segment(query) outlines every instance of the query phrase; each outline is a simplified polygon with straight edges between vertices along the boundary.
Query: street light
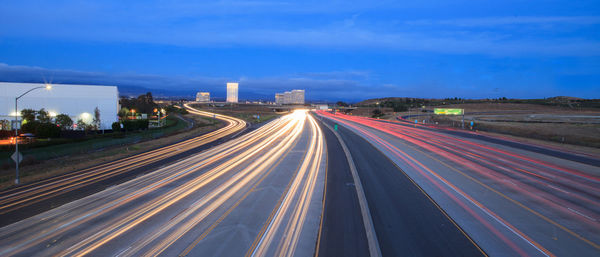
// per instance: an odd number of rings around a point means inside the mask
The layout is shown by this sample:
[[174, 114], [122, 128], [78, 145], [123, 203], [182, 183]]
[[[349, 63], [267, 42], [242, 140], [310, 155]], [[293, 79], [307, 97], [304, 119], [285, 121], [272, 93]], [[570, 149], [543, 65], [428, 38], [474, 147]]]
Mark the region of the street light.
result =
[[16, 175], [15, 184], [18, 185], [20, 181], [19, 180], [19, 169], [20, 155], [18, 149], [18, 100], [30, 92], [35, 90], [44, 88], [47, 90], [51, 90], [53, 85], [47, 84], [45, 86], [41, 86], [33, 88], [27, 91], [19, 96], [15, 98], [15, 139], [16, 171]]

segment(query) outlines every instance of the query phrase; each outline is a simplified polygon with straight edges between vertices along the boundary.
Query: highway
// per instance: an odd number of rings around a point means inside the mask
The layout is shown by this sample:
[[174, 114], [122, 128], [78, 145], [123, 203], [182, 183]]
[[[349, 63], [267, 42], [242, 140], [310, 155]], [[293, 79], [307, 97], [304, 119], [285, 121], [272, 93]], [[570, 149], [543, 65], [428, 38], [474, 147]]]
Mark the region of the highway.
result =
[[[369, 171], [360, 173], [382, 252], [391, 255], [402, 255], [410, 251], [408, 255], [421, 255], [417, 247], [396, 252], [392, 246], [419, 237], [425, 241], [415, 241], [412, 245], [434, 248], [441, 247], [435, 236], [413, 231], [411, 237], [403, 238], [401, 233], [394, 237], [394, 233], [403, 231], [394, 229], [399, 219], [415, 220], [415, 215], [432, 215], [435, 211], [416, 211], [404, 210], [405, 216], [390, 215], [396, 208], [377, 208], [385, 202], [386, 193], [390, 198], [388, 202], [402, 205], [401, 209], [423, 208], [413, 204], [400, 201], [402, 195], [413, 194], [415, 190], [407, 190], [399, 179], [402, 175], [410, 179], [431, 198], [483, 253], [490, 256], [600, 256], [600, 168], [587, 162], [578, 162], [576, 158], [568, 158], [568, 152], [558, 157], [556, 153], [547, 154], [505, 144], [492, 142], [400, 122], [392, 122], [318, 111], [319, 115], [332, 124], [338, 124], [340, 133], [354, 157], [358, 170]], [[376, 153], [383, 153], [393, 164], [393, 168], [380, 160]], [[471, 256], [445, 250], [440, 255], [458, 255]]]
[[87, 195], [91, 192], [100, 191], [110, 184], [125, 181], [141, 173], [145, 173], [147, 168], [162, 161], [172, 159], [187, 151], [208, 145], [220, 139], [237, 134], [246, 128], [246, 122], [237, 118], [200, 111], [186, 105], [189, 112], [198, 115], [217, 119], [226, 123], [225, 127], [184, 141], [99, 165], [13, 188], [0, 192], [0, 227], [47, 210]]
[[320, 228], [325, 178], [327, 167], [324, 136], [315, 119], [302, 109], [293, 113], [272, 121], [255, 130], [217, 146], [108, 189], [13, 224], [0, 228], [0, 256], [80, 256], [84, 255], [103, 256], [313, 256]]
[[347, 257], [356, 256], [369, 256], [369, 245], [364, 222], [361, 216], [360, 204], [356, 189], [357, 186], [352, 175], [350, 167], [341, 143], [331, 130], [322, 126], [325, 136], [327, 151], [327, 167], [322, 219], [320, 232], [315, 252], [315, 256], [343, 256]]

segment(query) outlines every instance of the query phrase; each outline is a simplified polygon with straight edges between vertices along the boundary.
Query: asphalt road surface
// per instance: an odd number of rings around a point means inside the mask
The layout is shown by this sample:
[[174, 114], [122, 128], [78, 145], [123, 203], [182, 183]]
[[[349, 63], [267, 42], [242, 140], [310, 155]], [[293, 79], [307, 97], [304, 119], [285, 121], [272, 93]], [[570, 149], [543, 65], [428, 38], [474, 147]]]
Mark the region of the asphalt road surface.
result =
[[[600, 256], [600, 168], [592, 162], [579, 162], [575, 159], [557, 157], [555, 153], [551, 154], [474, 138], [440, 132], [405, 123], [383, 122], [374, 119], [319, 112], [338, 125], [349, 147], [359, 151], [371, 145], [384, 154], [433, 199], [489, 256]], [[358, 166], [363, 162], [371, 162], [365, 167], [373, 167], [372, 173], [385, 175], [391, 167], [384, 167], [380, 161], [373, 161], [367, 150], [353, 155]], [[349, 130], [370, 143], [365, 145], [347, 136]], [[367, 178], [363, 180], [368, 199], [374, 191], [368, 191]], [[393, 178], [386, 177], [384, 184]]]
[[[423, 191], [397, 166], [381, 152], [360, 136], [345, 128], [339, 127], [338, 132], [350, 150], [364, 189], [382, 255], [387, 256], [485, 256], [485, 254], [439, 206]], [[332, 125], [331, 121], [324, 121]]]
[[208, 150], [103, 191], [7, 226], [0, 228], [0, 256], [44, 256], [55, 255], [79, 256], [83, 255], [102, 256], [271, 256], [277, 255], [296, 256], [310, 256], [314, 254], [321, 217], [326, 164], [326, 157], [323, 133], [313, 118], [301, 110], [271, 122], [256, 130]]
[[347, 257], [356, 256], [369, 256], [369, 248], [367, 240], [354, 181], [344, 152], [336, 136], [328, 129], [322, 126], [326, 141], [327, 149], [327, 170], [326, 175], [324, 207], [319, 239], [316, 250], [317, 256], [343, 256]]
[[4, 226], [40, 213], [103, 190], [109, 186], [127, 181], [148, 171], [208, 148], [219, 142], [244, 130], [247, 124], [243, 120], [227, 116], [200, 111], [186, 106], [190, 112], [197, 115], [219, 119], [227, 124], [225, 127], [190, 139], [128, 157], [98, 165], [77, 171], [57, 176], [6, 190], [0, 192], [0, 226]]

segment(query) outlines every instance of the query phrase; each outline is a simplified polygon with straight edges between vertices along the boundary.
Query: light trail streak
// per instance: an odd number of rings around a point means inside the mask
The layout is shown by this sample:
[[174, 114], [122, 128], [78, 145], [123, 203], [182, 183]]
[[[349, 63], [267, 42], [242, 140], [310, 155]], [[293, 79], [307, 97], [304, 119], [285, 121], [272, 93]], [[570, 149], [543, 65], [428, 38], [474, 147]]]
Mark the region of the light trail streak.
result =
[[85, 186], [126, 172], [145, 165], [168, 158], [177, 154], [217, 140], [241, 131], [246, 127], [246, 123], [240, 119], [223, 115], [200, 111], [186, 104], [186, 108], [192, 113], [198, 115], [206, 117], [213, 117], [227, 123], [225, 127], [194, 138], [171, 145], [114, 161], [89, 168], [84, 169], [27, 185], [27, 189], [16, 188], [6, 192], [6, 194], [0, 197], [0, 215], [28, 206], [55, 196], [63, 194]]
[[[323, 134], [316, 122], [312, 116], [308, 116], [313, 134], [307, 154], [286, 195], [269, 224], [266, 231], [262, 236], [256, 247], [253, 251], [252, 256], [265, 256], [269, 255], [282, 256], [293, 256], [305, 221], [310, 202], [315, 191], [316, 181], [319, 172], [322, 159], [323, 149]], [[274, 244], [275, 237], [280, 229], [284, 226], [285, 221], [288, 221], [283, 231], [283, 235], [278, 244]], [[274, 245], [276, 245], [275, 253], [271, 254], [269, 252]]]
[[[504, 157], [499, 154], [507, 152], [502, 150], [493, 151], [491, 147], [485, 146], [481, 149], [477, 148], [480, 144], [471, 143], [450, 148], [441, 144], [435, 139], [437, 135], [429, 132], [424, 136], [420, 136], [421, 130], [413, 130], [409, 133], [403, 132], [401, 127], [390, 131], [388, 126], [384, 126], [383, 130], [389, 133], [442, 156], [448, 160], [477, 173], [481, 176], [491, 178], [497, 181], [511, 181], [512, 189], [539, 201], [548, 206], [552, 206], [555, 211], [568, 215], [573, 216], [565, 207], [580, 208], [589, 216], [598, 218], [600, 202], [600, 188], [594, 179], [589, 181], [589, 175], [581, 176], [582, 172], [574, 171], [538, 160], [533, 160], [524, 156], [511, 153]], [[449, 142], [455, 142], [462, 143], [466, 140], [443, 136]], [[600, 229], [599, 224], [575, 217], [583, 222]], [[561, 197], [557, 196], [557, 192], [564, 193], [567, 189], [571, 193]], [[502, 162], [498, 160], [513, 158], [514, 161]], [[478, 154], [470, 159], [466, 158], [474, 155], [478, 149]], [[486, 168], [477, 163], [487, 164]], [[504, 171], [504, 173], [500, 173], [492, 169]], [[577, 201], [583, 201], [588, 204], [582, 204]]]
[[[527, 201], [536, 201], [547, 207], [551, 207], [552, 212], [571, 217], [569, 219], [598, 229], [597, 218], [593, 218], [598, 212], [598, 177], [579, 170], [574, 170], [541, 160], [474, 142], [431, 131], [398, 124], [394, 124], [363, 118], [338, 114], [334, 116], [323, 112], [319, 113], [356, 130], [398, 155], [399, 150], [384, 140], [353, 124], [358, 124], [381, 131], [389, 135], [407, 141], [407, 146], [437, 161], [460, 174], [496, 193], [520, 207], [536, 215], [595, 248], [600, 249], [599, 245], [565, 227], [498, 191], [509, 188], [521, 196], [526, 196]], [[517, 229], [504, 219], [502, 223], [542, 251], [544, 255], [552, 254], [543, 248]], [[486, 184], [452, 166], [462, 166], [466, 171], [488, 179]], [[408, 154], [404, 153], [404, 162], [408, 163], [413, 162]], [[431, 174], [443, 181], [441, 174], [432, 171]], [[445, 160], [439, 160], [430, 154], [441, 156]], [[568, 209], [575, 208], [579, 214]], [[456, 164], [450, 166], [446, 162]], [[562, 223], [567, 220], [559, 219]], [[550, 211], [545, 207], [543, 211]], [[423, 165], [423, 169], [429, 169]], [[463, 191], [466, 197], [470, 197]]]
[[[281, 122], [267, 125], [260, 129], [252, 132], [237, 140], [231, 141], [218, 147], [179, 163], [171, 165], [152, 174], [149, 174], [139, 179], [128, 182], [134, 188], [147, 182], [153, 183], [128, 195], [123, 196], [118, 199], [109, 202], [88, 212], [87, 215], [80, 216], [66, 223], [56, 224], [53, 228], [48, 229], [48, 233], [38, 235], [17, 246], [11, 247], [14, 249], [24, 249], [30, 246], [49, 239], [59, 234], [82, 224], [87, 221], [113, 210], [154, 191], [168, 184], [180, 179], [201, 169], [202, 168], [219, 160], [228, 154], [233, 154], [241, 149], [258, 140], [264, 139], [265, 132], [272, 132], [278, 130], [282, 124], [287, 126], [288, 120], [282, 120]], [[202, 160], [203, 158], [207, 159], [191, 167], [187, 166], [187, 162], [196, 163], [198, 159]], [[177, 172], [166, 173], [167, 177], [164, 177], [165, 171], [174, 170]], [[0, 232], [0, 236], [14, 231]], [[119, 191], [113, 191], [116, 195]], [[231, 163], [236, 160], [230, 160]]]
[[[39, 219], [31, 218], [0, 229], [0, 240], [6, 240], [7, 244], [0, 246], [0, 256], [10, 256], [21, 254], [31, 254], [35, 248], [45, 255], [68, 256], [79, 256], [104, 253], [107, 248], [120, 256], [156, 256], [168, 250], [184, 237], [189, 237], [190, 232], [203, 227], [204, 222], [228, 209], [226, 213], [230, 213], [259, 184], [276, 168], [281, 169], [278, 165], [297, 144], [301, 138], [307, 138], [305, 159], [294, 160], [302, 169], [303, 179], [289, 176], [294, 185], [295, 202], [284, 202], [290, 225], [284, 230], [292, 239], [285, 241], [293, 247], [302, 237], [299, 233], [304, 229], [310, 201], [318, 198], [313, 196], [317, 186], [316, 181], [321, 169], [323, 150], [323, 136], [315, 121], [303, 111], [298, 111], [293, 114], [284, 116], [242, 136], [205, 151], [89, 197], [97, 200], [88, 203], [81, 200], [54, 210]], [[129, 240], [127, 247], [118, 247], [113, 250], [109, 247], [118, 243], [123, 239]], [[209, 234], [215, 225], [207, 228], [202, 238]], [[136, 234], [141, 228], [149, 233]], [[186, 247], [188, 254], [195, 245]], [[288, 249], [292, 254], [294, 249]]]
[[[211, 176], [202, 176], [187, 183], [156, 199], [151, 203], [143, 206], [138, 210], [126, 217], [115, 218], [115, 222], [103, 230], [71, 247], [65, 252], [59, 255], [70, 254], [81, 247], [88, 244], [90, 245], [80, 251], [76, 256], [80, 256], [88, 253], [125, 232], [149, 218], [180, 200], [206, 185], [239, 165], [252, 157], [288, 131], [287, 129], [282, 129], [269, 139], [241, 154], [229, 161], [206, 173]], [[209, 199], [215, 196], [226, 188], [222, 185], [220, 190], [212, 191]], [[244, 175], [242, 173], [238, 173], [235, 180], [229, 180], [225, 185], [230, 185]], [[292, 128], [294, 124], [288, 124], [287, 127]], [[96, 240], [100, 241], [94, 242]]]
[[[303, 119], [294, 129], [290, 134], [286, 132], [287, 136], [278, 144], [237, 174], [230, 180], [225, 183], [221, 184], [218, 188], [211, 191], [206, 200], [203, 199], [178, 217], [170, 221], [168, 226], [163, 229], [163, 232], [177, 225], [179, 226], [177, 230], [173, 232], [165, 239], [154, 246], [152, 250], [146, 252], [145, 256], [153, 256], [157, 255], [163, 251], [195, 226], [213, 211], [224, 203], [255, 179], [262, 174], [280, 158], [291, 146], [298, 137], [304, 124]], [[194, 212], [199, 209], [212, 198], [229, 188], [230, 187], [229, 191], [225, 193], [194, 217], [183, 224], [178, 224]], [[151, 240], [147, 240], [137, 248], [140, 249], [151, 242]], [[155, 233], [152, 239], [155, 239], [160, 233]]]

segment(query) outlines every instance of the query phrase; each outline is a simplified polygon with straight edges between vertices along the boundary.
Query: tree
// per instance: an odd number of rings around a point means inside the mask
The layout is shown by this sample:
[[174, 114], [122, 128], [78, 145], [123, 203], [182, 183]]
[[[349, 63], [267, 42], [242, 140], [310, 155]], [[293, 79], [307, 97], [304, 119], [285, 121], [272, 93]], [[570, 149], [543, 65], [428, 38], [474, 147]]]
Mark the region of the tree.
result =
[[399, 103], [395, 103], [393, 106], [393, 111], [396, 112], [403, 112], [408, 111], [408, 107], [406, 105]]
[[60, 136], [60, 128], [55, 125], [56, 124], [48, 123], [39, 123], [39, 124], [36, 129], [35, 134], [37, 137], [42, 138], [56, 138]]
[[350, 106], [346, 103], [342, 101], [338, 101], [336, 104], [338, 106], [343, 107], [347, 107]]
[[373, 115], [372, 116], [373, 118], [377, 118], [383, 116], [383, 114], [381, 110], [379, 109], [374, 109], [372, 112]]
[[58, 126], [63, 130], [67, 130], [69, 128], [73, 125], [73, 121], [68, 115], [64, 114], [60, 114], [56, 116], [55, 121]]
[[118, 113], [118, 115], [121, 119], [125, 119], [128, 113], [129, 113], [129, 109], [124, 107], [120, 109]]
[[129, 109], [134, 109], [139, 113], [148, 113], [146, 114], [152, 113], [152, 110], [157, 107], [157, 103], [154, 103], [152, 94], [149, 91], [148, 93], [141, 95], [136, 98], [128, 99], [130, 98], [121, 98], [120, 101], [122, 107]]
[[94, 110], [94, 117], [92, 123], [95, 130], [98, 130], [100, 128], [101, 122], [100, 115], [100, 111], [97, 106]]
[[80, 129], [85, 130], [87, 127], [87, 123], [81, 119], [78, 119], [76, 123], [78, 129]]
[[22, 119], [27, 121], [28, 122], [34, 121], [37, 111], [36, 111], [32, 109], [25, 109], [21, 110], [21, 115]]
[[48, 112], [43, 108], [37, 112], [37, 119], [42, 123], [50, 123], [51, 117], [50, 117]]

